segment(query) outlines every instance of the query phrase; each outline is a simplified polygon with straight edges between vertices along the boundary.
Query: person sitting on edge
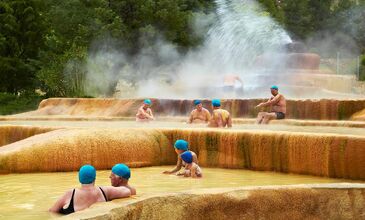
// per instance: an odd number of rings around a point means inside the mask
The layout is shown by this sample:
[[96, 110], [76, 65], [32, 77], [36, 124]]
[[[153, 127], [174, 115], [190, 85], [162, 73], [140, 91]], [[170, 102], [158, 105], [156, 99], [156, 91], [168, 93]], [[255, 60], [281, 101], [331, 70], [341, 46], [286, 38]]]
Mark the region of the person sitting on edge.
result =
[[202, 172], [201, 168], [197, 164], [193, 162], [193, 152], [191, 151], [186, 151], [180, 155], [182, 162], [185, 167], [185, 169], [182, 175], [184, 175], [184, 177], [194, 177], [192, 178], [202, 177]]
[[129, 189], [131, 193], [131, 195], [136, 195], [136, 189], [128, 184], [131, 173], [129, 167], [124, 164], [117, 164], [112, 167], [112, 168], [110, 176], [111, 184], [114, 187], [125, 187]]
[[97, 187], [93, 184], [95, 184], [96, 175], [96, 171], [94, 167], [90, 165], [85, 165], [80, 168], [79, 173], [79, 181], [81, 184], [80, 188], [67, 191], [62, 197], [57, 200], [57, 202], [48, 210], [51, 212], [63, 214], [70, 214], [77, 211], [83, 210], [89, 207], [93, 204], [99, 202], [105, 202], [112, 199], [128, 197], [132, 194], [129, 189], [124, 187], [119, 189], [115, 187]]
[[285, 118], [286, 110], [286, 101], [285, 97], [281, 94], [278, 93], [278, 87], [274, 85], [269, 89], [271, 89], [271, 93], [273, 96], [266, 102], [261, 103], [254, 108], [257, 108], [269, 106], [271, 107], [270, 112], [259, 112], [258, 115], [256, 122], [258, 124], [268, 124], [270, 120], [277, 119], [283, 119]]
[[226, 110], [220, 108], [221, 104], [221, 103], [219, 99], [213, 99], [212, 101], [213, 111], [212, 116], [208, 124], [208, 127], [226, 127], [231, 128], [232, 126], [232, 119], [229, 112]]
[[203, 107], [201, 101], [199, 100], [194, 100], [195, 109], [190, 113], [190, 116], [188, 122], [189, 124], [194, 123], [208, 123], [210, 119], [211, 116], [208, 110]]
[[[177, 162], [176, 166], [173, 170], [169, 171], [165, 171], [162, 173], [167, 174], [174, 174], [179, 171], [182, 167], [183, 165], [182, 160], [180, 156], [183, 153], [187, 151], [188, 151], [188, 145], [189, 145], [187, 141], [180, 139], [181, 140], [177, 140], [174, 145], [175, 151], [178, 156], [177, 158]], [[193, 157], [193, 162], [197, 164], [198, 164], [198, 160], [196, 155], [193, 151], [192, 153]]]
[[136, 121], [141, 122], [148, 122], [154, 119], [151, 108], [149, 107], [153, 104], [152, 103], [150, 99], [145, 99], [142, 106], [138, 109], [138, 111], [136, 115]]

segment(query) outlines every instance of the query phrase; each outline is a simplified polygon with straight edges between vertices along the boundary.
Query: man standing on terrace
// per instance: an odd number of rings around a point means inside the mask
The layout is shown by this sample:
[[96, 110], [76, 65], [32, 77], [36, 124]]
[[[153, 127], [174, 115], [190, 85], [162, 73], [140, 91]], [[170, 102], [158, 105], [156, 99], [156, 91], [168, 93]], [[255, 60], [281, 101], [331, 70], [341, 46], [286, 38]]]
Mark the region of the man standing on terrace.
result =
[[285, 118], [286, 110], [286, 100], [284, 96], [278, 92], [278, 87], [276, 86], [272, 86], [271, 89], [271, 93], [273, 96], [266, 102], [261, 103], [254, 108], [258, 108], [271, 106], [270, 107], [270, 111], [268, 112], [259, 112], [258, 115], [256, 122], [258, 124], [268, 124], [270, 120], [278, 119], [283, 119]]
[[201, 101], [199, 100], [194, 100], [195, 109], [190, 113], [190, 118], [189, 116], [188, 122], [189, 124], [194, 123], [208, 123], [210, 119], [211, 116], [208, 110], [203, 107]]

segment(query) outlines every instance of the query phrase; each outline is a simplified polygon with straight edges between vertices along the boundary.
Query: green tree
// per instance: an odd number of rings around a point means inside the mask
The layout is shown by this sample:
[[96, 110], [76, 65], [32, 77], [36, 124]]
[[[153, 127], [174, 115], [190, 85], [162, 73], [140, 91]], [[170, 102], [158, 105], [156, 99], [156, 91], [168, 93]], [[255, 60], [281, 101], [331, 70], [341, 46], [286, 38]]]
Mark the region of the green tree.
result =
[[119, 16], [116, 15], [114, 11], [110, 9], [107, 1], [103, 0], [68, 0], [64, 1], [48, 0], [44, 13], [47, 15], [48, 33], [46, 37], [46, 43], [47, 49], [41, 52], [42, 65], [42, 69], [38, 72], [37, 76], [44, 91], [53, 96], [85, 96], [85, 77], [86, 71], [85, 67], [88, 53], [93, 42], [100, 38], [108, 37], [120, 39], [123, 34], [124, 27]]
[[326, 26], [326, 24], [331, 17], [332, 16], [332, 12], [331, 7], [333, 6], [334, 0], [309, 0], [309, 1], [308, 5], [311, 16], [311, 25], [313, 29], [313, 31], [318, 31], [323, 30]]
[[38, 60], [40, 50], [44, 45], [44, 38], [45, 32], [43, 16], [40, 14], [39, 9], [42, 5], [41, 1], [33, 0], [5, 0], [0, 2], [0, 85], [0, 91], [16, 94], [25, 90], [34, 88], [36, 83], [35, 80], [35, 73], [39, 67], [37, 60]]
[[309, 9], [308, 8], [308, 0], [286, 0], [283, 4], [285, 15], [285, 25], [287, 29], [291, 34], [294, 39], [298, 39], [301, 40], [306, 38], [313, 30], [313, 28], [311, 24], [312, 17]]
[[282, 8], [280, 3], [276, 0], [259, 0], [258, 2], [262, 4], [264, 8], [278, 23], [283, 24], [284, 22], [284, 12]]

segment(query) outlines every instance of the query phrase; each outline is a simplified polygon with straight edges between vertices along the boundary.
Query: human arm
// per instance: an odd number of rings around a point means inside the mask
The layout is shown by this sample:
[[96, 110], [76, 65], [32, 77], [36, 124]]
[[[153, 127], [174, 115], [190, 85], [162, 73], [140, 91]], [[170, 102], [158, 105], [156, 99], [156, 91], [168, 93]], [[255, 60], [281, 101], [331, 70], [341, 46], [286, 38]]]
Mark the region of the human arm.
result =
[[268, 101], [259, 103], [257, 106], [254, 107], [257, 108], [268, 106], [266, 104], [270, 102], [272, 99], [271, 97]]
[[187, 122], [187, 123], [191, 124], [193, 121], [193, 110], [190, 114], [189, 118]]
[[266, 102], [261, 104], [263, 105], [260, 106], [264, 107], [277, 104], [280, 100], [282, 96], [279, 94], [277, 95], [271, 99], [270, 99]]
[[66, 204], [67, 200], [71, 198], [72, 192], [74, 190], [70, 190], [66, 192], [63, 196], [59, 198], [56, 202], [49, 210], [49, 212], [58, 213], [61, 209]]
[[131, 195], [131, 190], [128, 188], [123, 186], [117, 187], [109, 186], [105, 186], [101, 188], [106, 192], [107, 198], [109, 201], [111, 200], [123, 198], [130, 197]]
[[206, 116], [206, 122], [209, 122], [210, 118], [211, 120], [211, 115], [209, 111], [207, 110], [205, 110]]
[[178, 160], [176, 165], [174, 169], [170, 171], [164, 171], [163, 174], [171, 174], [175, 173], [181, 169], [182, 165], [182, 160], [178, 155]]
[[149, 107], [148, 112], [147, 116], [148, 115], [147, 117], [150, 119], [154, 119], [154, 117], [151, 109]]
[[232, 118], [230, 114], [228, 117], [227, 127], [230, 128], [232, 127]]
[[142, 107], [140, 108], [139, 108], [137, 113], [136, 116], [137, 117], [143, 119], [153, 119], [152, 111], [149, 109], [148, 108], [145, 112]]

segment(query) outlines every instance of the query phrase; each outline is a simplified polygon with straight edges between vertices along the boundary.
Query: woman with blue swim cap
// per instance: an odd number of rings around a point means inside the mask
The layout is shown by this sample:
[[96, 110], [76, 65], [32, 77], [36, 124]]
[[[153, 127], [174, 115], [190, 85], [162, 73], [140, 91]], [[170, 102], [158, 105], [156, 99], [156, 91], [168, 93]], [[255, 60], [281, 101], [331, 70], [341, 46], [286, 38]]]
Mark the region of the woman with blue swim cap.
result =
[[68, 191], [60, 198], [57, 201], [49, 210], [51, 212], [67, 215], [77, 211], [83, 210], [89, 207], [93, 204], [99, 202], [106, 202], [106, 201], [118, 198], [129, 197], [131, 194], [130, 190], [126, 188], [124, 189], [118, 189], [115, 187], [96, 187], [95, 184], [96, 175], [96, 171], [94, 167], [90, 165], [85, 165], [80, 168], [78, 176], [79, 182], [81, 183], [81, 187], [76, 189], [76, 188]]
[[141, 122], [148, 122], [155, 119], [154, 118], [151, 108], [152, 102], [150, 99], [145, 99], [143, 102], [142, 106], [138, 109], [136, 116], [136, 121]]
[[[183, 153], [188, 151], [192, 153], [192, 156], [194, 163], [198, 164], [198, 161], [197, 156], [194, 152], [190, 151], [189, 150], [189, 146], [188, 142], [182, 139], [175, 141], [174, 147], [175, 151], [178, 156], [177, 157], [177, 163], [174, 169], [170, 171], [165, 171], [162, 173], [167, 174], [174, 174], [179, 171], [180, 171], [183, 166], [184, 165], [181, 157], [179, 156]], [[177, 175], [182, 175], [181, 173], [177, 173]]]

